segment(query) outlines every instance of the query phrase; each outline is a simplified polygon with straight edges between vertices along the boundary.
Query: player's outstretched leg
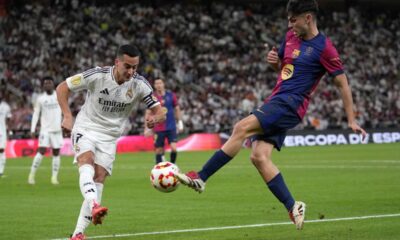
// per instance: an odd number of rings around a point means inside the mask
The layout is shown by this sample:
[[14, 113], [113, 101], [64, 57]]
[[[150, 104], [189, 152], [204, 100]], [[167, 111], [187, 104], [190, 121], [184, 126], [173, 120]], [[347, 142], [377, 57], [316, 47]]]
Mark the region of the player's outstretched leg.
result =
[[295, 223], [297, 229], [300, 230], [303, 228], [304, 222], [305, 217], [306, 205], [305, 203], [300, 201], [296, 201], [292, 209], [289, 213], [289, 216], [291, 220]]
[[86, 236], [84, 234], [80, 233], [77, 234], [73, 236], [70, 236], [72, 237], [68, 240], [85, 240], [86, 238]]
[[205, 190], [205, 183], [200, 177], [198, 173], [194, 171], [191, 171], [185, 174], [183, 173], [176, 173], [175, 175], [181, 183], [188, 186], [198, 192], [201, 193]]

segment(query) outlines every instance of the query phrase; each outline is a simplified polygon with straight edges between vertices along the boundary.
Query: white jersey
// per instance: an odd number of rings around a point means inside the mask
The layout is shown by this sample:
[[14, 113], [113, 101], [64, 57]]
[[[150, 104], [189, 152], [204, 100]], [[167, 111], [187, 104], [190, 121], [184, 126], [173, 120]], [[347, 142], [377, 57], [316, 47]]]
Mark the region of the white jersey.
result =
[[34, 107], [34, 111], [31, 123], [31, 132], [35, 132], [36, 127], [39, 119], [40, 114], [40, 123], [41, 127], [40, 131], [41, 133], [56, 132], [61, 131], [61, 127], [62, 115], [61, 109], [58, 103], [57, 96], [55, 90], [50, 96], [46, 93], [42, 93], [37, 99]]
[[11, 118], [11, 111], [10, 107], [6, 102], [2, 101], [0, 103], [0, 134], [2, 133], [6, 133], [6, 120], [7, 118]]
[[152, 97], [152, 88], [145, 78], [136, 73], [129, 81], [120, 85], [116, 83], [113, 73], [114, 67], [97, 67], [76, 75], [66, 79], [67, 85], [71, 91], [78, 91], [88, 89], [85, 103], [78, 114], [74, 125], [74, 129], [88, 129], [107, 134], [111, 137], [118, 138], [123, 132], [125, 124], [132, 112], [132, 110], [136, 108], [140, 102], [146, 103], [147, 107], [152, 108], [160, 103]]

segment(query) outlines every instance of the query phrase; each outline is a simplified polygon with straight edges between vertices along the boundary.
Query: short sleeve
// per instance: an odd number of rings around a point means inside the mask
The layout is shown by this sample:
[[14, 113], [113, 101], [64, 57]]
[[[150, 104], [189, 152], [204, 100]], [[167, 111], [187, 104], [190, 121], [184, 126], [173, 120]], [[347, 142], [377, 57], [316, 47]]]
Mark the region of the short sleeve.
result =
[[100, 72], [101, 68], [100, 67], [96, 67], [79, 74], [77, 74], [66, 79], [67, 84], [69, 89], [73, 91], [80, 91], [89, 88], [89, 84], [95, 80]]
[[320, 61], [323, 66], [328, 73], [329, 75], [334, 76], [344, 73], [342, 62], [338, 53], [336, 49], [333, 45], [331, 41], [327, 38], [326, 41], [326, 45], [321, 55]]

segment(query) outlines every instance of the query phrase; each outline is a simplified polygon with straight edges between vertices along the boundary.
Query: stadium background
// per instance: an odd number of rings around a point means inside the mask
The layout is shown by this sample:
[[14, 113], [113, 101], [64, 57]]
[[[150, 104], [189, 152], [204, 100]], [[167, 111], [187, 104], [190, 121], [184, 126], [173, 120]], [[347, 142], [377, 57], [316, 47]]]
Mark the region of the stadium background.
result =
[[[286, 25], [284, 9], [285, 1], [128, 1], [118, 0], [111, 3], [107, 1], [23, 1], [1, 0], [0, 5], [0, 86], [6, 100], [12, 107], [11, 139], [28, 138], [32, 111], [32, 104], [41, 90], [40, 78], [47, 75], [54, 76], [58, 83], [67, 77], [92, 67], [112, 64], [117, 46], [131, 41], [139, 46], [143, 55], [139, 72], [151, 82], [158, 77], [166, 79], [167, 87], [177, 92], [185, 126], [185, 134], [204, 132], [229, 134], [232, 125], [261, 103], [271, 92], [276, 80], [276, 75], [265, 62], [265, 50], [262, 44], [279, 45]], [[367, 129], [387, 129], [398, 131], [400, 124], [400, 88], [399, 84], [400, 48], [399, 38], [400, 32], [399, 2], [362, 0], [356, 1], [325, 0], [320, 2], [322, 12], [319, 17], [320, 30], [330, 36], [339, 51], [352, 87], [358, 122]], [[335, 88], [328, 77], [321, 81], [313, 97], [306, 117], [296, 130], [308, 130], [345, 129], [347, 124], [341, 101]], [[139, 110], [134, 112], [126, 126], [126, 135], [138, 135], [143, 133], [143, 105]], [[80, 110], [85, 93], [75, 94], [70, 103], [75, 114]]]
[[[398, 240], [400, 235], [400, 193], [399, 176], [400, 162], [399, 141], [399, 42], [400, 30], [399, 1], [319, 1], [324, 10], [320, 20], [321, 30], [331, 36], [339, 50], [350, 78], [359, 120], [368, 129], [372, 142], [389, 144], [344, 145], [309, 147], [287, 147], [273, 157], [296, 198], [307, 202], [307, 222], [304, 231], [296, 231], [288, 219], [285, 210], [268, 190], [249, 160], [250, 151], [244, 148], [234, 160], [208, 181], [206, 193], [199, 195], [183, 187], [171, 194], [163, 194], [153, 189], [149, 182], [149, 173], [154, 161], [154, 153], [118, 154], [113, 176], [108, 179], [103, 202], [111, 211], [104, 225], [97, 227], [90, 226], [86, 234], [90, 239], [179, 240], [216, 240], [307, 239]], [[112, 63], [116, 47], [120, 42], [133, 41], [142, 48], [144, 56], [140, 72], [151, 80], [162, 74], [168, 81], [169, 86], [178, 91], [185, 115], [186, 133], [195, 138], [193, 133], [220, 132], [220, 140], [229, 135], [231, 125], [269, 94], [277, 76], [265, 65], [263, 43], [277, 44], [287, 23], [283, 10], [284, 1], [141, 1], [34, 1], [0, 0], [0, 88], [13, 108], [12, 141], [23, 141], [29, 128], [33, 101], [40, 90], [39, 78], [50, 73], [59, 81], [70, 75], [90, 67]], [[51, 159], [46, 156], [38, 172], [35, 187], [27, 184], [32, 157], [8, 159], [6, 167], [6, 178], [0, 178], [0, 239], [66, 239], [74, 228], [82, 197], [77, 186], [78, 170], [71, 164], [72, 158], [63, 155], [59, 186], [51, 185]], [[327, 79], [322, 81], [312, 101], [312, 105], [304, 123], [288, 137], [289, 145], [296, 146], [306, 142], [357, 142], [357, 136], [343, 130], [345, 122], [336, 91]], [[178, 164], [182, 171], [200, 168], [213, 151], [179, 152]], [[129, 134], [141, 134], [142, 117], [141, 112], [130, 118], [134, 126], [128, 130]], [[83, 95], [77, 95], [72, 103], [76, 112], [83, 101]]]

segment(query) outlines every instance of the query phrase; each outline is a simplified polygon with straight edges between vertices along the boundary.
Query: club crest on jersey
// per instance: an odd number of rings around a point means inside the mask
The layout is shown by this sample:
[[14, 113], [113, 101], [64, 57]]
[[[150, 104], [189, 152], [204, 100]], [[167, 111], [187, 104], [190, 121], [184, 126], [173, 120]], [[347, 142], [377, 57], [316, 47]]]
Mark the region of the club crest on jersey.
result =
[[305, 53], [305, 55], [310, 56], [312, 54], [313, 50], [313, 48], [311, 47], [307, 47]]
[[75, 86], [80, 85], [81, 83], [81, 76], [79, 75], [74, 75], [76, 76], [72, 76], [71, 79], [71, 84]]
[[287, 64], [282, 68], [281, 75], [282, 80], [286, 80], [292, 77], [293, 75], [294, 70], [294, 66], [291, 64]]
[[301, 51], [297, 49], [293, 49], [295, 50], [292, 52], [292, 58], [294, 58], [294, 59], [298, 57], [300, 55]]
[[128, 98], [128, 96], [131, 100], [133, 97], [133, 90], [130, 88], [129, 88], [126, 93], [126, 97]]

